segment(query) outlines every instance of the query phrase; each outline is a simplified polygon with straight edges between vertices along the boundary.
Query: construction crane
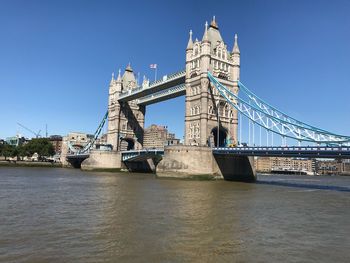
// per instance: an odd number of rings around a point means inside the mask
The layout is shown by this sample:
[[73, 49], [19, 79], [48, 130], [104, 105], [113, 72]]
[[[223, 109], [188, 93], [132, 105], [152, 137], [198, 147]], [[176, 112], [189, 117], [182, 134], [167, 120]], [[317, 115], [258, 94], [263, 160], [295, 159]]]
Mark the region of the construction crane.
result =
[[36, 139], [37, 138], [41, 137], [40, 133], [41, 131], [40, 129], [37, 133], [23, 125], [22, 124], [17, 122], [18, 125], [30, 132], [35, 135]]

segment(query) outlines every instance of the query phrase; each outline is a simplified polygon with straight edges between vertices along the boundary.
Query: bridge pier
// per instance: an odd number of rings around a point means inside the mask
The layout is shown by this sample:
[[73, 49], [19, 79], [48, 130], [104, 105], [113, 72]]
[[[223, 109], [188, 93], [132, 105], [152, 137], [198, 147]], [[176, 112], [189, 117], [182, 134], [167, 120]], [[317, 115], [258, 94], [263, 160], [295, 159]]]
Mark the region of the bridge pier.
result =
[[90, 154], [89, 158], [88, 158], [82, 162], [81, 167], [82, 170], [90, 170], [109, 169], [120, 169], [125, 167], [121, 160], [121, 152], [113, 151], [107, 151], [91, 150]]
[[165, 148], [164, 156], [157, 166], [156, 171], [158, 177], [189, 178], [199, 177], [212, 178], [221, 178], [226, 180], [243, 181], [251, 182], [256, 180], [256, 175], [254, 165], [254, 159], [250, 157], [219, 155], [214, 156], [210, 147], [200, 146], [169, 146]]

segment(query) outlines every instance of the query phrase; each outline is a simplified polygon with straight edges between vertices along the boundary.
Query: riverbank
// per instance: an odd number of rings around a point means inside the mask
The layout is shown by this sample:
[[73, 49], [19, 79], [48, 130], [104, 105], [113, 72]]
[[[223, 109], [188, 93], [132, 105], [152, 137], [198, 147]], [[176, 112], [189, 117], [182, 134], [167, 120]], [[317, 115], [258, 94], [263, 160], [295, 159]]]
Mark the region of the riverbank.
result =
[[22, 161], [15, 161], [17, 162], [9, 161], [0, 161], [0, 167], [44, 167], [46, 168], [50, 167], [57, 168], [62, 168], [62, 164], [60, 163], [41, 162]]

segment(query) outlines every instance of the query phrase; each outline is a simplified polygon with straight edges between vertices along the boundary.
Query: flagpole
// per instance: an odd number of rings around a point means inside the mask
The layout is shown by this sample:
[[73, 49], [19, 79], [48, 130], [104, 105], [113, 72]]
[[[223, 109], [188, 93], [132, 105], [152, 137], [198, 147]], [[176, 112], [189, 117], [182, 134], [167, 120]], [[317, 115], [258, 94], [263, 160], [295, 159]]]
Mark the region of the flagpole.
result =
[[157, 79], [157, 66], [156, 64], [155, 71], [155, 82]]

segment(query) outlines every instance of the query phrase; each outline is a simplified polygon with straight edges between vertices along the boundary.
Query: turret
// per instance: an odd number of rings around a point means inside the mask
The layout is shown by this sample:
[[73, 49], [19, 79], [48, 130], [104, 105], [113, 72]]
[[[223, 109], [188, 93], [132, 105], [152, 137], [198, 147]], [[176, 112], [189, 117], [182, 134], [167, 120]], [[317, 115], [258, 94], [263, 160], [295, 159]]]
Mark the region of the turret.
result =
[[192, 50], [193, 48], [192, 32], [192, 30], [190, 30], [189, 35], [189, 39], [186, 50]]
[[136, 87], [136, 79], [132, 69], [130, 63], [129, 63], [123, 75], [122, 80], [122, 84], [123, 90], [127, 90], [132, 89]]
[[239, 80], [240, 76], [240, 51], [238, 45], [238, 39], [237, 34], [235, 34], [234, 41], [234, 43], [231, 56], [233, 62], [233, 66], [231, 72], [232, 80], [236, 81]]
[[206, 22], [205, 25], [205, 29], [202, 40], [201, 45], [201, 60], [200, 64], [201, 72], [206, 74], [209, 69], [210, 64], [210, 60], [211, 44], [209, 40], [208, 31], [208, 22]]
[[109, 86], [109, 94], [111, 95], [115, 93], [116, 89], [115, 90], [116, 86], [116, 85], [114, 77], [114, 72], [112, 72], [112, 75], [111, 80]]
[[118, 72], [118, 76], [115, 82], [116, 82], [116, 91], [118, 94], [121, 93], [122, 89], [122, 84], [121, 73], [121, 69], [119, 69]]
[[186, 75], [188, 79], [189, 77], [189, 76], [191, 68], [190, 61], [192, 56], [193, 48], [192, 34], [192, 30], [190, 30], [189, 33], [189, 37], [188, 44], [186, 50]]

